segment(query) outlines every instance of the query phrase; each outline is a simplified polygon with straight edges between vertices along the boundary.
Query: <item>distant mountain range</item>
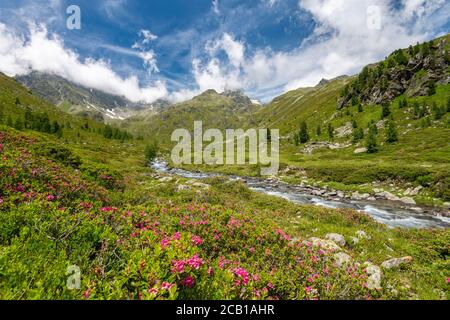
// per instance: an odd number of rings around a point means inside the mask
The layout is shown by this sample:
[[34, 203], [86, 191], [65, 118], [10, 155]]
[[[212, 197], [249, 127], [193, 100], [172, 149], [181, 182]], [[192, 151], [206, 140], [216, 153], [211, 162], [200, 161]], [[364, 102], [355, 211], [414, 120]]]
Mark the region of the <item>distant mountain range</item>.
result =
[[[252, 100], [240, 91], [227, 91], [220, 93], [214, 90], [208, 90], [190, 100], [171, 105], [167, 100], [159, 100], [151, 104], [134, 103], [123, 97], [109, 94], [77, 85], [58, 76], [34, 72], [16, 79], [38, 96], [56, 105], [62, 110], [75, 115], [91, 118], [101, 122], [114, 122], [121, 127], [139, 135], [167, 139], [175, 128], [192, 128], [194, 121], [203, 121], [205, 128], [225, 128], [255, 127], [278, 128], [287, 139], [297, 131], [300, 121], [307, 121], [311, 131], [321, 131], [324, 136], [324, 128], [330, 126], [338, 129], [348, 127], [349, 123], [356, 121], [365, 123], [377, 117], [374, 106], [400, 99], [433, 96], [437, 86], [444, 86], [450, 83], [450, 35], [438, 39], [404, 49], [396, 50], [383, 61], [369, 65], [359, 74], [351, 77], [343, 76], [331, 80], [324, 79], [315, 87], [301, 88], [285, 93], [264, 106], [258, 101]], [[431, 101], [422, 99], [418, 101], [423, 110], [423, 115], [432, 114]], [[411, 115], [405, 125], [409, 125], [416, 115]], [[317, 140], [327, 138], [318, 136]]]
[[221, 129], [243, 127], [252, 117], [252, 115], [262, 108], [261, 104], [252, 100], [240, 91], [227, 91], [220, 93], [214, 90], [210, 89], [197, 96], [190, 100], [169, 106], [158, 113], [151, 113], [141, 112], [121, 122], [120, 125], [130, 131], [140, 135], [149, 136], [157, 136], [161, 139], [167, 139], [175, 128], [181, 128], [192, 129], [194, 121], [203, 121], [205, 128], [217, 128]]
[[143, 103], [135, 103], [122, 96], [113, 95], [94, 89], [84, 87], [76, 84], [56, 75], [38, 72], [29, 73], [31, 74], [16, 77], [16, 80], [25, 86], [38, 96], [61, 108], [62, 110], [72, 114], [94, 119], [101, 122], [110, 122], [116, 120], [123, 120], [141, 111], [151, 112], [156, 113], [171, 104], [165, 100], [158, 100], [151, 104]]

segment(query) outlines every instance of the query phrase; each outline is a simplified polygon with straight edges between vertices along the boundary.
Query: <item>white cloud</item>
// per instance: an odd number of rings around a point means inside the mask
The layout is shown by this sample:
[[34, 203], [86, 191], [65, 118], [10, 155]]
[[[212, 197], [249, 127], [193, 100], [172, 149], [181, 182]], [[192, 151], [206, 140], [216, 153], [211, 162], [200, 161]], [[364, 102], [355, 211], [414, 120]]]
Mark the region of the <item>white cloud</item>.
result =
[[159, 38], [151, 32], [148, 30], [142, 29], [139, 31], [139, 35], [144, 38], [143, 39], [142, 43], [145, 44], [147, 44]]
[[[141, 87], [138, 78], [134, 76], [123, 78], [113, 71], [108, 62], [103, 60], [86, 59], [82, 61], [77, 53], [65, 47], [63, 42], [57, 35], [49, 35], [44, 26], [38, 27], [34, 26], [30, 27], [29, 36], [18, 35], [9, 30], [4, 24], [0, 24], [0, 70], [10, 76], [26, 74], [32, 70], [56, 74], [81, 85], [110, 93], [124, 96], [133, 101], [141, 101], [152, 102], [167, 95], [167, 90], [164, 82], [158, 81], [149, 86]], [[149, 53], [141, 58], [152, 67], [153, 56]]]
[[158, 73], [159, 69], [157, 65], [157, 61], [155, 51], [146, 49], [150, 43], [159, 38], [148, 30], [142, 29], [138, 32], [138, 36], [143, 39], [139, 42], [135, 42], [132, 47], [132, 49], [140, 50], [137, 53], [138, 58], [139, 56], [143, 61], [144, 67], [151, 73]]
[[264, 0], [267, 5], [272, 8], [278, 1], [279, 0]]
[[218, 51], [223, 50], [226, 54], [231, 64], [235, 67], [240, 67], [244, 61], [245, 48], [243, 43], [235, 40], [230, 34], [224, 33], [222, 38], [218, 40], [212, 42], [208, 42], [206, 46], [206, 51], [213, 57]]
[[[193, 72], [199, 88], [213, 88], [220, 91], [226, 88], [239, 88], [256, 93], [261, 96], [266, 96], [266, 92], [273, 92], [274, 88], [282, 87], [286, 90], [315, 85], [323, 78], [332, 78], [345, 74], [353, 74], [359, 71], [364, 65], [378, 61], [394, 50], [436, 36], [433, 32], [447, 22], [441, 17], [450, 16], [450, 5], [443, 0], [402, 0], [401, 8], [393, 8], [391, 0], [299, 0], [299, 8], [304, 12], [309, 12], [316, 24], [315, 29], [311, 36], [295, 49], [288, 52], [279, 52], [268, 49], [259, 49], [250, 54], [245, 43], [237, 41], [228, 33], [224, 33], [222, 37], [208, 45], [205, 50], [209, 58], [205, 61], [194, 60]], [[368, 20], [374, 12], [367, 9], [375, 5], [380, 15], [380, 28], [371, 28]], [[228, 62], [220, 58], [223, 51], [227, 57]], [[438, 13], [440, 19], [435, 18]]]
[[219, 0], [213, 0], [212, 3], [213, 12], [216, 14], [220, 14], [219, 4]]

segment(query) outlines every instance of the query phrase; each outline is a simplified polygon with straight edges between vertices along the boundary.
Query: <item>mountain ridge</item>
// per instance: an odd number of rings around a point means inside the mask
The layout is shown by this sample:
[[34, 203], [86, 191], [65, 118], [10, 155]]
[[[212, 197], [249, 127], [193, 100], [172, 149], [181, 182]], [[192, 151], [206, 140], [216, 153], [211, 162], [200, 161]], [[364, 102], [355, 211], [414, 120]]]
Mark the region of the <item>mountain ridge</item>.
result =
[[168, 101], [160, 99], [150, 104], [141, 102], [136, 103], [129, 100], [125, 97], [107, 93], [102, 91], [82, 86], [68, 80], [60, 76], [48, 73], [34, 71], [26, 75], [16, 77], [17, 81], [22, 84], [40, 97], [59, 107], [66, 112], [84, 117], [92, 118], [98, 121], [110, 122], [116, 120], [123, 120], [140, 111], [147, 110], [156, 112], [170, 105]]

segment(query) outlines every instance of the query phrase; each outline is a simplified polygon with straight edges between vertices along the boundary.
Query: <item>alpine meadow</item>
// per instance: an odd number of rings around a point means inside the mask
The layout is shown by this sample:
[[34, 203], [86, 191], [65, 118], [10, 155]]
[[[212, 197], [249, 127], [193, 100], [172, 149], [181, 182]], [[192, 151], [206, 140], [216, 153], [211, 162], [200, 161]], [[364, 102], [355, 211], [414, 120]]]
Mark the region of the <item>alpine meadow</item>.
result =
[[201, 1], [116, 1], [97, 3], [79, 0], [76, 6], [66, 1], [0, 1], [0, 300], [450, 300], [450, 5], [449, 1], [373, 0]]

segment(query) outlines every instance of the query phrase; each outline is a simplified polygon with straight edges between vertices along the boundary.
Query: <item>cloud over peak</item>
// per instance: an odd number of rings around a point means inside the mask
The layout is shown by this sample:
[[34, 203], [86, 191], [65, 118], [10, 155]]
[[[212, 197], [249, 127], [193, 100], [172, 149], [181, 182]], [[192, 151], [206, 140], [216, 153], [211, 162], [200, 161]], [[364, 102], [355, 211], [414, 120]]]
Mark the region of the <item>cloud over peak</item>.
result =
[[[124, 78], [118, 75], [107, 61], [101, 59], [97, 60], [90, 58], [82, 60], [76, 52], [65, 47], [64, 43], [61, 38], [54, 34], [49, 34], [45, 26], [30, 25], [29, 35], [17, 35], [4, 24], [0, 24], [0, 70], [10, 76], [28, 74], [31, 70], [56, 74], [76, 83], [88, 87], [123, 96], [133, 101], [142, 101], [151, 102], [168, 94], [164, 82], [158, 81], [148, 86], [141, 87], [137, 75]], [[154, 64], [154, 56], [152, 52], [140, 52], [141, 57], [150, 68], [158, 68]]]

